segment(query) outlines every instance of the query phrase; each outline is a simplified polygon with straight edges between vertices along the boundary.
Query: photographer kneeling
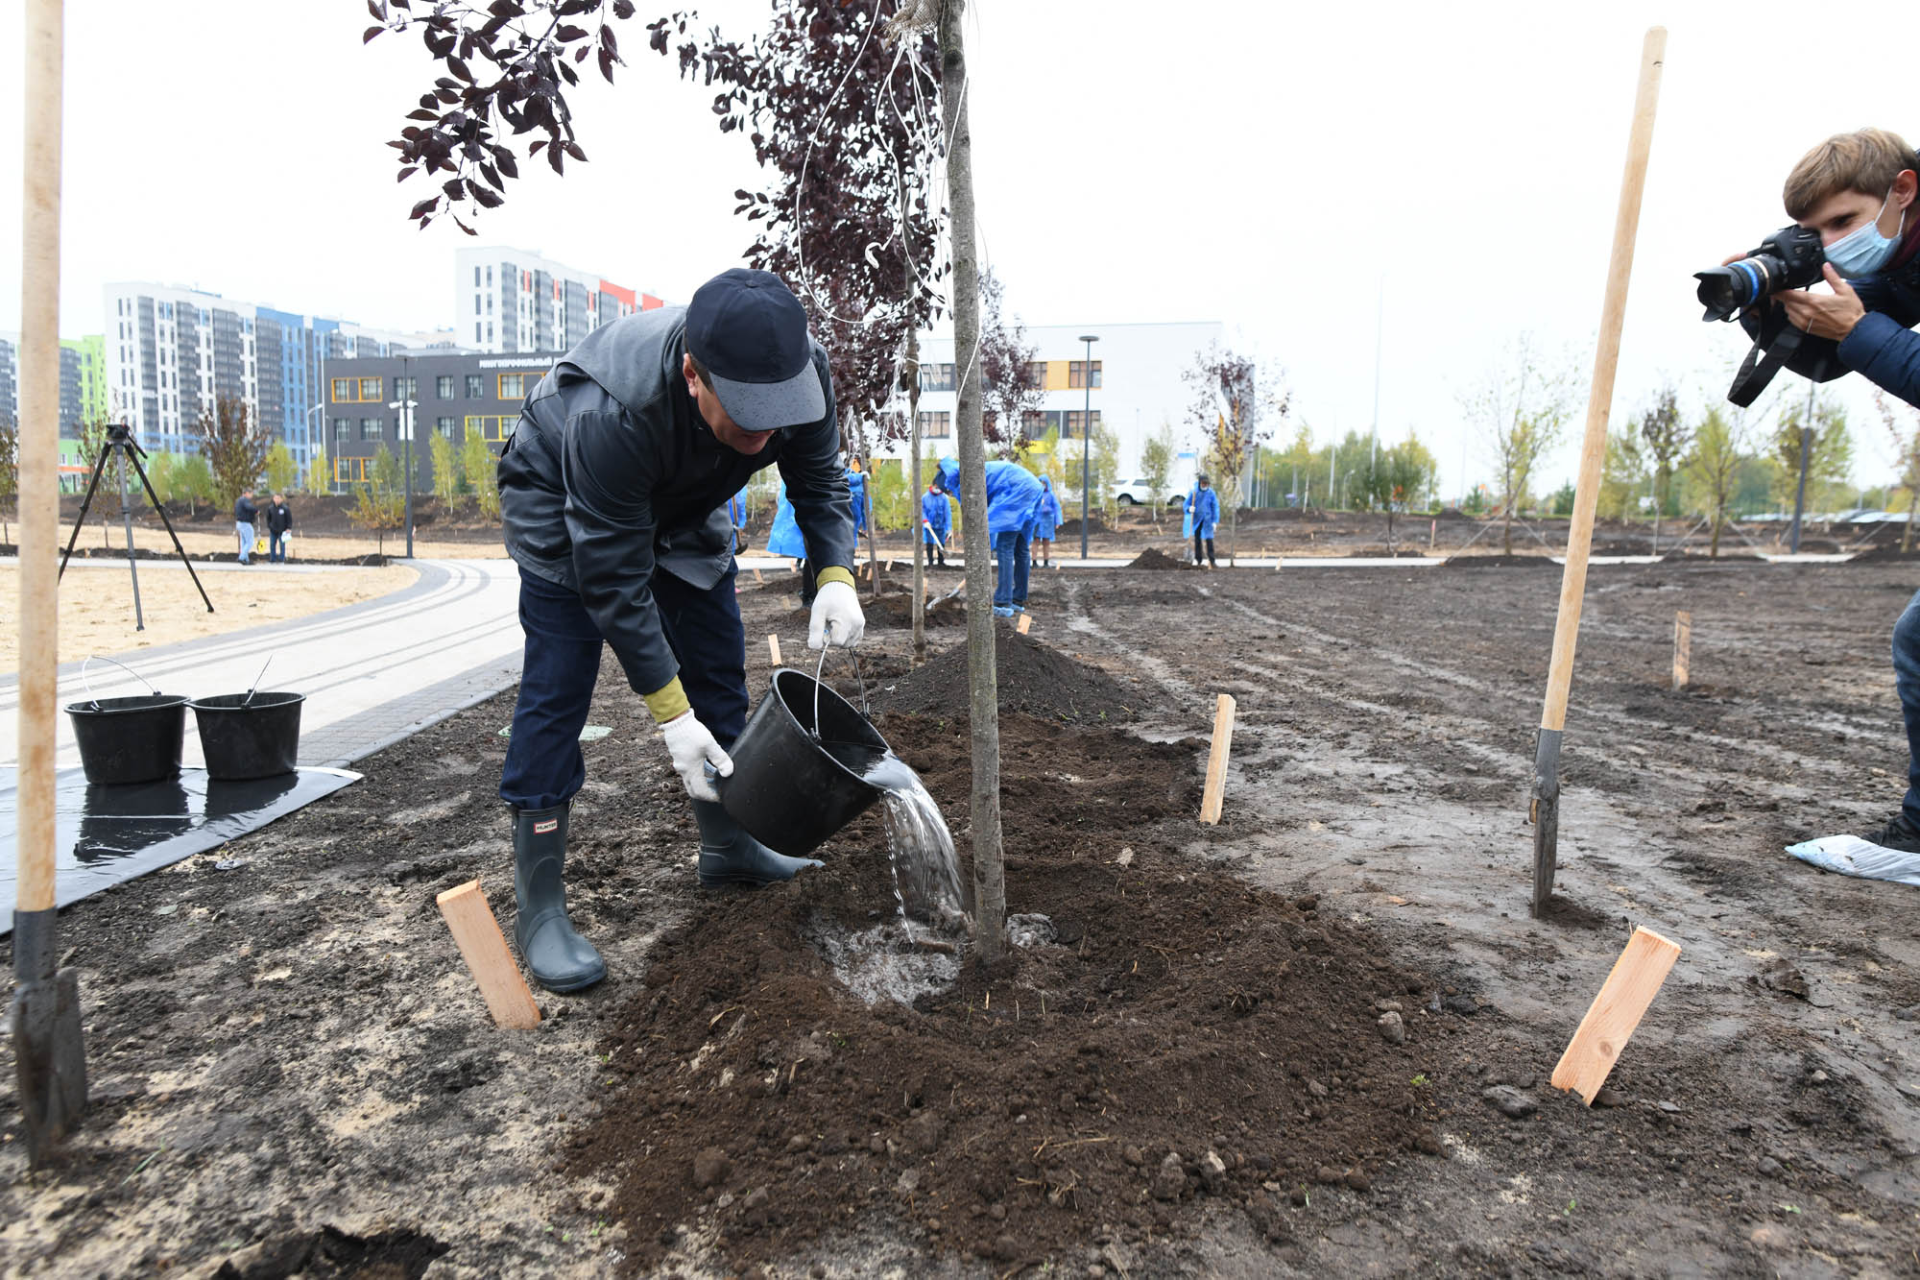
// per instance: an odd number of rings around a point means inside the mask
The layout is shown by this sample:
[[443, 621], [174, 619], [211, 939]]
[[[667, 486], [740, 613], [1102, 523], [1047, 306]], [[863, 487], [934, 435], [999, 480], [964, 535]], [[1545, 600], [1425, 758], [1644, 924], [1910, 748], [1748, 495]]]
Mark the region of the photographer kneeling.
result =
[[[1774, 235], [1766, 247], [1775, 253], [1727, 260], [1736, 290], [1748, 280], [1740, 321], [1758, 345], [1728, 398], [1750, 404], [1774, 369], [1782, 366], [1820, 383], [1855, 371], [1891, 395], [1920, 407], [1920, 336], [1909, 328], [1920, 321], [1920, 157], [1895, 133], [1872, 128], [1832, 137], [1809, 151], [1788, 175], [1783, 192], [1786, 210], [1796, 225]], [[1900, 814], [1865, 839], [1897, 851], [1920, 853], [1920, 594], [1914, 595], [1893, 629], [1892, 655], [1910, 748], [1909, 785]], [[1702, 273], [1701, 300], [1709, 306], [1709, 320], [1726, 294], [1715, 273]], [[1795, 291], [1823, 277], [1832, 292]], [[1821, 256], [1810, 252], [1814, 234], [1824, 255], [1817, 278], [1811, 272]]]

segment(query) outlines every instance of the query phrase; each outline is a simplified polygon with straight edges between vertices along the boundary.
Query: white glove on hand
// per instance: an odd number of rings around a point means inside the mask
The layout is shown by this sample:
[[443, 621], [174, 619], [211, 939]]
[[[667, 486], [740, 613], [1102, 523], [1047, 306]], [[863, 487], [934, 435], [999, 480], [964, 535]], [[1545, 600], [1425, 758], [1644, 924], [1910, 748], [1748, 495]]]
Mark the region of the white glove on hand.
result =
[[859, 643], [864, 633], [865, 621], [855, 588], [848, 583], [836, 580], [825, 584], [819, 588], [812, 607], [807, 647], [818, 650], [829, 644], [851, 647]]
[[690, 796], [697, 800], [718, 801], [720, 797], [711, 780], [706, 776], [703, 766], [710, 763], [720, 777], [731, 776], [734, 763], [706, 728], [690, 710], [659, 726], [674, 766]]

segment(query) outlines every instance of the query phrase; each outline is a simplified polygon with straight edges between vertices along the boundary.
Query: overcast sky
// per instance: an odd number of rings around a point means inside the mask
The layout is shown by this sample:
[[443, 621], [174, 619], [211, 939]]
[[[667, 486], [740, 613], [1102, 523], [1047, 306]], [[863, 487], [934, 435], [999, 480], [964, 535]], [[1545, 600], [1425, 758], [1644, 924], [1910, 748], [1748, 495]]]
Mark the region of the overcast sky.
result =
[[[1300, 413], [1322, 437], [1373, 421], [1376, 302], [1385, 296], [1379, 428], [1387, 441], [1416, 428], [1441, 460], [1443, 489], [1489, 476], [1485, 442], [1464, 422], [1458, 399], [1523, 331], [1577, 372], [1575, 419], [1542, 488], [1573, 474], [1643, 33], [1656, 20], [1671, 32], [1612, 420], [1619, 427], [1669, 377], [1695, 413], [1719, 397], [1744, 344], [1731, 326], [1701, 324], [1690, 276], [1782, 224], [1781, 179], [1806, 148], [1830, 133], [1876, 123], [1920, 142], [1903, 42], [1868, 38], [1822, 54], [1819, 10], [1781, 3], [1374, 6], [974, 0], [970, 28], [975, 176], [984, 250], [1006, 285], [1008, 306], [1033, 325], [1213, 319], [1284, 374]], [[359, 0], [69, 0], [62, 335], [101, 331], [103, 284], [126, 278], [195, 285], [247, 300], [405, 329], [452, 324], [452, 250], [466, 239], [447, 221], [421, 234], [402, 219], [423, 184], [395, 185], [389, 147], [431, 71], [416, 37], [359, 41], [368, 16]], [[731, 212], [734, 188], [763, 185], [745, 140], [717, 132], [705, 92], [645, 50], [646, 5], [623, 33], [622, 84], [581, 93], [575, 120], [590, 160], [561, 179], [527, 162], [503, 209], [482, 215], [479, 242], [521, 246], [675, 300], [737, 260], [752, 234]], [[0, 116], [0, 236], [19, 244], [19, 45], [9, 39]], [[1853, 421], [1859, 483], [1886, 481], [1892, 452], [1861, 378], [1838, 384]], [[742, 37], [763, 23], [765, 0], [723, 0], [701, 12]], [[0, 329], [19, 327], [17, 273], [0, 291]]]

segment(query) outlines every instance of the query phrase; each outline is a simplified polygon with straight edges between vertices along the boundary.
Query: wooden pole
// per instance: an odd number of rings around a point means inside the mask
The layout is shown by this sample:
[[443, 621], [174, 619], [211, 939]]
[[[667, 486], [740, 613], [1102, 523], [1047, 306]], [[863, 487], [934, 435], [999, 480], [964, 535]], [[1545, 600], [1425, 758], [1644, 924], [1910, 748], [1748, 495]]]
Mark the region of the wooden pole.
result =
[[1672, 677], [1672, 688], [1677, 691], [1686, 687], [1690, 676], [1690, 647], [1692, 623], [1690, 611], [1676, 611], [1674, 626]]
[[485, 1001], [496, 1026], [513, 1029], [531, 1029], [541, 1021], [540, 1011], [506, 944], [504, 937], [476, 879], [439, 894], [435, 900]]
[[1221, 694], [1217, 698], [1213, 732], [1199, 821], [1206, 824], [1217, 824], [1222, 814], [1225, 778], [1237, 704], [1231, 695]]
[[1577, 1091], [1590, 1106], [1680, 954], [1680, 946], [1645, 928], [1636, 928], [1550, 1076], [1553, 1087]]
[[1666, 29], [1653, 26], [1646, 33], [1608, 273], [1567, 552], [1536, 758], [1532, 817], [1536, 825], [1532, 912], [1541, 915], [1551, 894], [1556, 861], [1559, 784], [1558, 756], [1569, 694], [1611, 404], [1666, 43]]
[[771, 663], [776, 669], [782, 665], [782, 655], [777, 635], [769, 634], [768, 639]]
[[19, 352], [19, 593], [20, 659], [17, 912], [51, 910], [55, 904], [56, 825], [55, 802], [56, 748], [59, 356], [58, 323], [62, 116], [62, 5], [59, 0], [27, 0], [25, 60], [26, 78], [21, 336]]

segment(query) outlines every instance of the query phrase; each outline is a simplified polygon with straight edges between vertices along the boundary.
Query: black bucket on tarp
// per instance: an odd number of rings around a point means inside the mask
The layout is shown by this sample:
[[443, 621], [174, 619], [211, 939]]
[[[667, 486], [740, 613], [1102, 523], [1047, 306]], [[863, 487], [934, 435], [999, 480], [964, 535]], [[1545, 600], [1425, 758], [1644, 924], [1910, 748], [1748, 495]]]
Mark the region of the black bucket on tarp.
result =
[[[863, 714], [835, 692], [800, 671], [777, 670], [769, 688], [730, 751], [734, 773], [715, 783], [728, 813], [749, 833], [772, 850], [795, 858], [808, 855], [874, 803], [883, 794], [845, 761], [876, 760], [889, 751], [888, 744]], [[814, 736], [816, 696], [821, 735]]]
[[210, 780], [233, 781], [270, 777], [293, 772], [296, 768], [303, 694], [287, 692], [258, 692], [250, 694], [217, 695], [193, 700], [190, 704], [195, 714], [208, 776]]
[[67, 706], [86, 779], [94, 785], [123, 785], [149, 783], [175, 777], [179, 773], [184, 733], [186, 696], [155, 694], [89, 700]]

